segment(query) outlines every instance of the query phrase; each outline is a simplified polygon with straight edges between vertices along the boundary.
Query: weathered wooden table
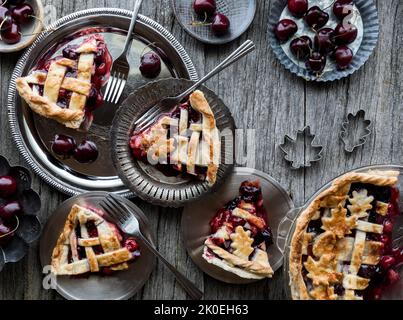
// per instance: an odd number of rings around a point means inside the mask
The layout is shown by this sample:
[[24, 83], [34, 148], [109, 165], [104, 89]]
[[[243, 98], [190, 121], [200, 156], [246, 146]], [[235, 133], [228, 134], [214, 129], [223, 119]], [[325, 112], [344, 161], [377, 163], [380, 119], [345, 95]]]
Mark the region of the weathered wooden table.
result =
[[[258, 0], [258, 9], [253, 25], [241, 38], [230, 44], [217, 47], [205, 45], [188, 36], [175, 20], [169, 0], [148, 0], [143, 2], [141, 13], [154, 19], [172, 32], [187, 50], [200, 74], [207, 72], [246, 39], [251, 39], [257, 44], [257, 53], [251, 55], [231, 69], [226, 70], [206, 84], [220, 95], [232, 111], [238, 128], [256, 129], [257, 142], [255, 167], [268, 173], [276, 179], [289, 191], [297, 205], [301, 204], [326, 182], [345, 171], [364, 165], [385, 163], [403, 164], [403, 158], [403, 40], [403, 2], [399, 0], [377, 0], [381, 28], [379, 42], [375, 52], [363, 68], [347, 79], [327, 84], [308, 83], [285, 70], [276, 59], [268, 44], [268, 19], [272, 4], [270, 0]], [[204, 290], [206, 299], [283, 299], [285, 295], [283, 287], [283, 273], [280, 269], [271, 281], [262, 281], [246, 286], [227, 285], [204, 275], [191, 261], [184, 248], [180, 230], [181, 210], [158, 208], [139, 201], [135, 201], [147, 214], [157, 237], [158, 249], [179, 269]], [[37, 243], [21, 262], [6, 266], [0, 275], [0, 299], [62, 299], [56, 292], [43, 290]], [[309, 124], [317, 137], [317, 141], [325, 146], [324, 159], [307, 170], [291, 171], [278, 147], [284, 136]], [[0, 153], [9, 159], [13, 165], [24, 164], [13, 142], [9, 129], [6, 106], [8, 82], [19, 54], [1, 54], [0, 59], [1, 98], [0, 121]], [[367, 111], [367, 117], [373, 121], [374, 132], [367, 144], [352, 155], [346, 154], [338, 137], [341, 122], [348, 112], [355, 112], [362, 108]], [[135, 299], [185, 299], [186, 295], [170, 273], [162, 264], [158, 263], [150, 279]], [[58, 17], [80, 10], [95, 7], [115, 7], [132, 9], [134, 0], [45, 0], [43, 4], [56, 6]], [[40, 193], [43, 205], [40, 217], [44, 223], [55, 209], [66, 197], [42, 182], [38, 177], [34, 177], [34, 189]]]

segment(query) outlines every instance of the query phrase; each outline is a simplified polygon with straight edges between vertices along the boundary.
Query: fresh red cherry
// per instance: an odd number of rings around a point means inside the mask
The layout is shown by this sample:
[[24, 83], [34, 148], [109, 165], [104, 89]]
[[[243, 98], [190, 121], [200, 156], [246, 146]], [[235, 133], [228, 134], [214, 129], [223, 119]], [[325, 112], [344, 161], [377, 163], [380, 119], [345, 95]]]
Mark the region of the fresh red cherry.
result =
[[314, 39], [314, 48], [319, 52], [326, 55], [332, 53], [335, 49], [335, 45], [332, 40], [335, 34], [334, 30], [326, 27], [319, 30], [316, 35]]
[[0, 218], [4, 219], [8, 219], [12, 218], [17, 215], [19, 215], [22, 213], [22, 209], [18, 201], [13, 201], [1, 206], [0, 207]]
[[195, 0], [193, 6], [194, 10], [199, 16], [203, 17], [206, 15], [208, 16], [212, 16], [216, 11], [216, 1], [214, 0]]
[[308, 11], [304, 18], [308, 26], [309, 26], [315, 30], [317, 30], [321, 28], [326, 25], [326, 24], [329, 20], [329, 14], [324, 11], [317, 6], [312, 6]]
[[141, 58], [141, 63], [139, 68], [143, 76], [147, 78], [155, 78], [160, 74], [161, 70], [161, 60], [159, 56], [156, 53], [152, 52], [146, 52]]
[[310, 54], [312, 49], [312, 40], [307, 36], [302, 36], [292, 40], [290, 44], [290, 49], [293, 54], [299, 59], [303, 59], [307, 58]]
[[342, 45], [337, 48], [335, 52], [335, 58], [337, 65], [338, 70], [343, 70], [347, 68], [350, 64], [353, 58], [353, 52], [348, 46], [344, 45]]
[[0, 197], [5, 198], [12, 196], [17, 190], [17, 183], [15, 178], [11, 176], [0, 176]]
[[278, 40], [283, 41], [288, 41], [298, 30], [297, 24], [292, 20], [290, 19], [284, 19], [280, 21], [279, 21], [275, 27], [274, 31], [276, 36]]
[[25, 24], [29, 22], [32, 19], [34, 15], [34, 11], [32, 7], [32, 6], [27, 3], [23, 3], [23, 4], [18, 5], [11, 10], [11, 15], [17, 23], [21, 24]]
[[354, 7], [351, 0], [349, 1], [343, 1], [339, 0], [334, 3], [333, 10], [334, 15], [339, 19], [342, 20], [353, 12], [354, 8]]
[[13, 44], [18, 43], [21, 39], [21, 32], [20, 25], [15, 22], [15, 20], [10, 17], [11, 18], [7, 18], [7, 20], [3, 21], [3, 23], [1, 29], [1, 38], [5, 43], [9, 44]]
[[393, 230], [393, 223], [390, 219], [386, 219], [383, 224], [383, 229], [384, 233], [391, 234], [392, 234]]
[[382, 257], [379, 263], [381, 267], [385, 270], [387, 270], [389, 269], [396, 264], [396, 259], [392, 256], [382, 256]]
[[357, 38], [358, 32], [357, 28], [354, 24], [350, 23], [339, 23], [336, 28], [333, 39], [335, 43], [339, 45], [352, 43]]
[[221, 36], [226, 34], [227, 33], [228, 33], [230, 26], [230, 21], [226, 15], [220, 13], [216, 13], [213, 18], [211, 27], [214, 34], [218, 36]]
[[318, 52], [313, 52], [308, 58], [306, 62], [306, 66], [308, 70], [312, 71], [312, 72], [317, 74], [322, 73], [326, 65], [326, 60], [327, 62], [326, 56]]
[[308, 0], [288, 0], [288, 9], [292, 15], [293, 15], [298, 18], [300, 18], [304, 16], [308, 9]]
[[55, 136], [51, 146], [51, 150], [57, 155], [67, 157], [72, 155], [76, 147], [76, 142], [73, 137], [68, 136], [60, 134], [55, 135]]
[[74, 151], [73, 155], [76, 160], [81, 163], [89, 163], [95, 161], [98, 157], [98, 150], [96, 144], [93, 142], [88, 140], [84, 140], [81, 144], [77, 146], [77, 147]]

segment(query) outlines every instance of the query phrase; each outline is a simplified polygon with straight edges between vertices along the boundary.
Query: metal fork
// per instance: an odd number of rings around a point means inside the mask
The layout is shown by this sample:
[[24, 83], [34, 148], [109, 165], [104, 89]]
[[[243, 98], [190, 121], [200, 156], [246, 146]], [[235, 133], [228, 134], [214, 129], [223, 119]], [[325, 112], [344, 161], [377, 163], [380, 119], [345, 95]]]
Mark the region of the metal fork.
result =
[[145, 237], [141, 232], [138, 220], [128, 207], [124, 205], [116, 195], [110, 194], [99, 204], [110, 216], [117, 224], [122, 231], [137, 238], [141, 239], [142, 243], [156, 256], [161, 259], [164, 264], [170, 269], [178, 281], [190, 297], [195, 300], [199, 300], [204, 294], [189, 280], [165, 259]]
[[127, 59], [127, 55], [130, 47], [132, 36], [133, 30], [134, 30], [138, 14], [142, 1], [143, 0], [136, 0], [130, 25], [127, 35], [125, 43], [124, 48], [121, 54], [113, 63], [111, 70], [111, 76], [106, 87], [104, 97], [104, 101], [113, 103], [117, 104], [121, 96], [127, 81], [130, 69], [130, 66]]
[[226, 68], [246, 55], [254, 50], [255, 50], [255, 44], [251, 40], [247, 40], [236, 50], [222, 62], [210, 72], [185, 91], [179, 95], [175, 97], [167, 97], [158, 102], [155, 106], [150, 109], [135, 122], [136, 130], [141, 131], [151, 125], [158, 115], [162, 113], [167, 112], [189, 95], [202, 84], [204, 83], [212, 77]]

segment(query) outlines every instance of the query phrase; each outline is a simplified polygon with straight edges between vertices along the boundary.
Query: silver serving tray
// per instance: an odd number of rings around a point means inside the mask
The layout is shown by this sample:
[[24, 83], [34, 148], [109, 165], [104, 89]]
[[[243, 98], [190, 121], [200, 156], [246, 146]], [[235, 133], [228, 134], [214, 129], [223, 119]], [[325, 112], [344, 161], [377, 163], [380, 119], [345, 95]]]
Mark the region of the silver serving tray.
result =
[[[21, 99], [16, 91], [15, 82], [17, 77], [27, 74], [45, 54], [52, 56], [58, 53], [68, 43], [73, 43], [80, 40], [71, 36], [79, 34], [83, 38], [83, 29], [87, 33], [101, 33], [105, 38], [111, 54], [115, 59], [122, 50], [126, 32], [133, 12], [121, 9], [97, 8], [74, 13], [59, 20], [46, 29], [23, 55], [18, 62], [11, 78], [8, 99], [9, 120], [13, 137], [18, 149], [33, 171], [54, 188], [69, 195], [75, 195], [89, 191], [105, 191], [114, 192], [126, 197], [134, 195], [125, 186], [117, 175], [110, 156], [111, 148], [109, 137], [111, 118], [108, 124], [97, 122], [96, 116], [88, 134], [68, 129], [54, 121], [36, 116]], [[193, 64], [185, 50], [173, 36], [164, 28], [154, 21], [140, 14], [135, 30], [135, 37], [129, 57], [129, 61], [131, 65], [131, 73], [123, 98], [137, 88], [150, 82], [139, 74], [138, 67], [141, 53], [147, 45], [154, 43], [163, 51], [157, 51], [163, 59], [162, 71], [158, 79], [174, 77], [196, 80], [198, 76]], [[94, 163], [82, 165], [71, 159], [61, 159], [54, 157], [50, 151], [51, 142], [55, 134], [65, 134], [73, 136], [79, 142], [83, 139], [89, 139], [95, 142], [98, 146], [100, 156]]]
[[223, 186], [215, 193], [209, 195], [201, 200], [185, 206], [182, 218], [181, 228], [183, 235], [183, 241], [188, 253], [193, 261], [203, 272], [216, 279], [227, 283], [236, 284], [245, 284], [255, 282], [260, 280], [253, 280], [245, 279], [209, 263], [202, 257], [205, 239], [210, 235], [210, 227], [209, 223], [219, 209], [239, 195], [239, 188], [242, 182], [248, 180], [260, 180], [263, 195], [264, 205], [267, 211], [269, 226], [272, 228], [274, 244], [267, 248], [270, 263], [274, 271], [278, 270], [281, 266], [283, 262], [283, 255], [280, 249], [276, 245], [278, 235], [277, 233], [278, 227], [287, 212], [293, 209], [294, 205], [290, 197], [286, 191], [274, 178], [263, 172], [254, 169], [237, 167]]
[[[71, 300], [121, 300], [128, 299], [140, 290], [149, 278], [154, 268], [155, 262], [155, 257], [146, 247], [139, 239], [141, 256], [129, 263], [129, 269], [117, 272], [109, 276], [104, 276], [92, 274], [87, 277], [82, 277], [56, 276], [55, 290], [65, 298]], [[90, 192], [69, 199], [62, 203], [55, 211], [49, 219], [44, 229], [40, 242], [40, 259], [42, 267], [50, 265], [52, 252], [62, 231], [69, 213], [74, 204], [85, 205], [91, 205], [98, 209], [103, 210], [98, 204], [109, 194], [105, 192]], [[154, 244], [154, 240], [148, 219], [140, 209], [127, 199], [121, 198], [125, 205], [130, 208], [139, 221], [141, 231], [148, 240]]]
[[[137, 119], [159, 101], [162, 97], [175, 96], [190, 87], [194, 82], [184, 79], [167, 79], [156, 81], [140, 88], [134, 92], [123, 102], [114, 119], [111, 131], [112, 151], [113, 162], [122, 181], [140, 198], [155, 205], [167, 207], [180, 207], [205, 195], [216, 190], [231, 173], [234, 166], [234, 144], [221, 143], [221, 161], [217, 174], [217, 181], [213, 186], [209, 186], [207, 182], [189, 178], [189, 176], [177, 176], [171, 177], [167, 176], [152, 166], [139, 161], [133, 160], [132, 153], [129, 143]], [[199, 90], [203, 91], [215, 116], [217, 127], [221, 134], [222, 141], [231, 141], [235, 134], [235, 123], [230, 111], [223, 101], [212, 91], [202, 85]], [[228, 162], [224, 159], [233, 160]]]

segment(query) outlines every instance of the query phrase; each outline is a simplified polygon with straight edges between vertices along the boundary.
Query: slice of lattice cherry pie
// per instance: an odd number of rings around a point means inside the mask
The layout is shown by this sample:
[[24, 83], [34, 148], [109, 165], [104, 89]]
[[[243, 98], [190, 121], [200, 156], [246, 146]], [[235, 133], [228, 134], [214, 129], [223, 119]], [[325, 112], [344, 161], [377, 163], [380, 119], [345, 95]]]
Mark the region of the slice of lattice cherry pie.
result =
[[269, 263], [268, 255], [266, 250], [268, 246], [273, 243], [271, 230], [267, 223], [267, 214], [263, 204], [262, 194], [259, 181], [246, 181], [241, 184], [238, 197], [226, 204], [223, 208], [219, 209], [210, 223], [211, 230], [211, 234], [205, 242], [203, 257], [206, 261], [225, 270], [247, 279], [260, 279], [272, 277], [273, 271]]
[[172, 175], [183, 173], [196, 177], [203, 181], [207, 181], [211, 185], [215, 184], [219, 165], [220, 153], [220, 142], [219, 135], [214, 115], [207, 100], [201, 91], [196, 91], [190, 95], [189, 101], [177, 106], [169, 113], [161, 115], [154, 124], [142, 131], [134, 131], [130, 141], [130, 145], [132, 152], [134, 158], [156, 166], [159, 170], [168, 175]]
[[87, 117], [91, 123], [92, 115], [92, 110], [103, 104], [103, 97], [100, 91], [103, 85], [108, 81], [112, 62], [112, 58], [101, 35], [96, 34], [86, 38], [80, 45], [69, 45], [62, 51], [62, 55], [48, 60], [40, 61], [28, 76], [16, 79], [16, 87], [20, 95], [34, 112], [42, 116], [55, 120], [69, 128], [78, 129]]
[[343, 300], [379, 299], [384, 288], [400, 280], [397, 268], [403, 261], [402, 256], [402, 248], [392, 248], [392, 234], [394, 221], [400, 213], [398, 207], [399, 192], [395, 186], [399, 172], [391, 171], [370, 171], [363, 173], [348, 173], [336, 179], [329, 188], [318, 195], [301, 214], [296, 223], [296, 228], [292, 237], [289, 262], [290, 268], [291, 290], [293, 299]]
[[91, 273], [100, 273], [107, 275], [114, 271], [124, 270], [128, 268], [128, 262], [137, 258], [140, 254], [139, 247], [135, 240], [131, 238], [124, 239], [123, 235], [117, 226], [106, 220], [102, 216], [102, 212], [95, 209], [74, 205], [69, 214], [63, 230], [53, 251], [51, 264], [52, 266], [52, 272], [56, 275], [79, 275]]

